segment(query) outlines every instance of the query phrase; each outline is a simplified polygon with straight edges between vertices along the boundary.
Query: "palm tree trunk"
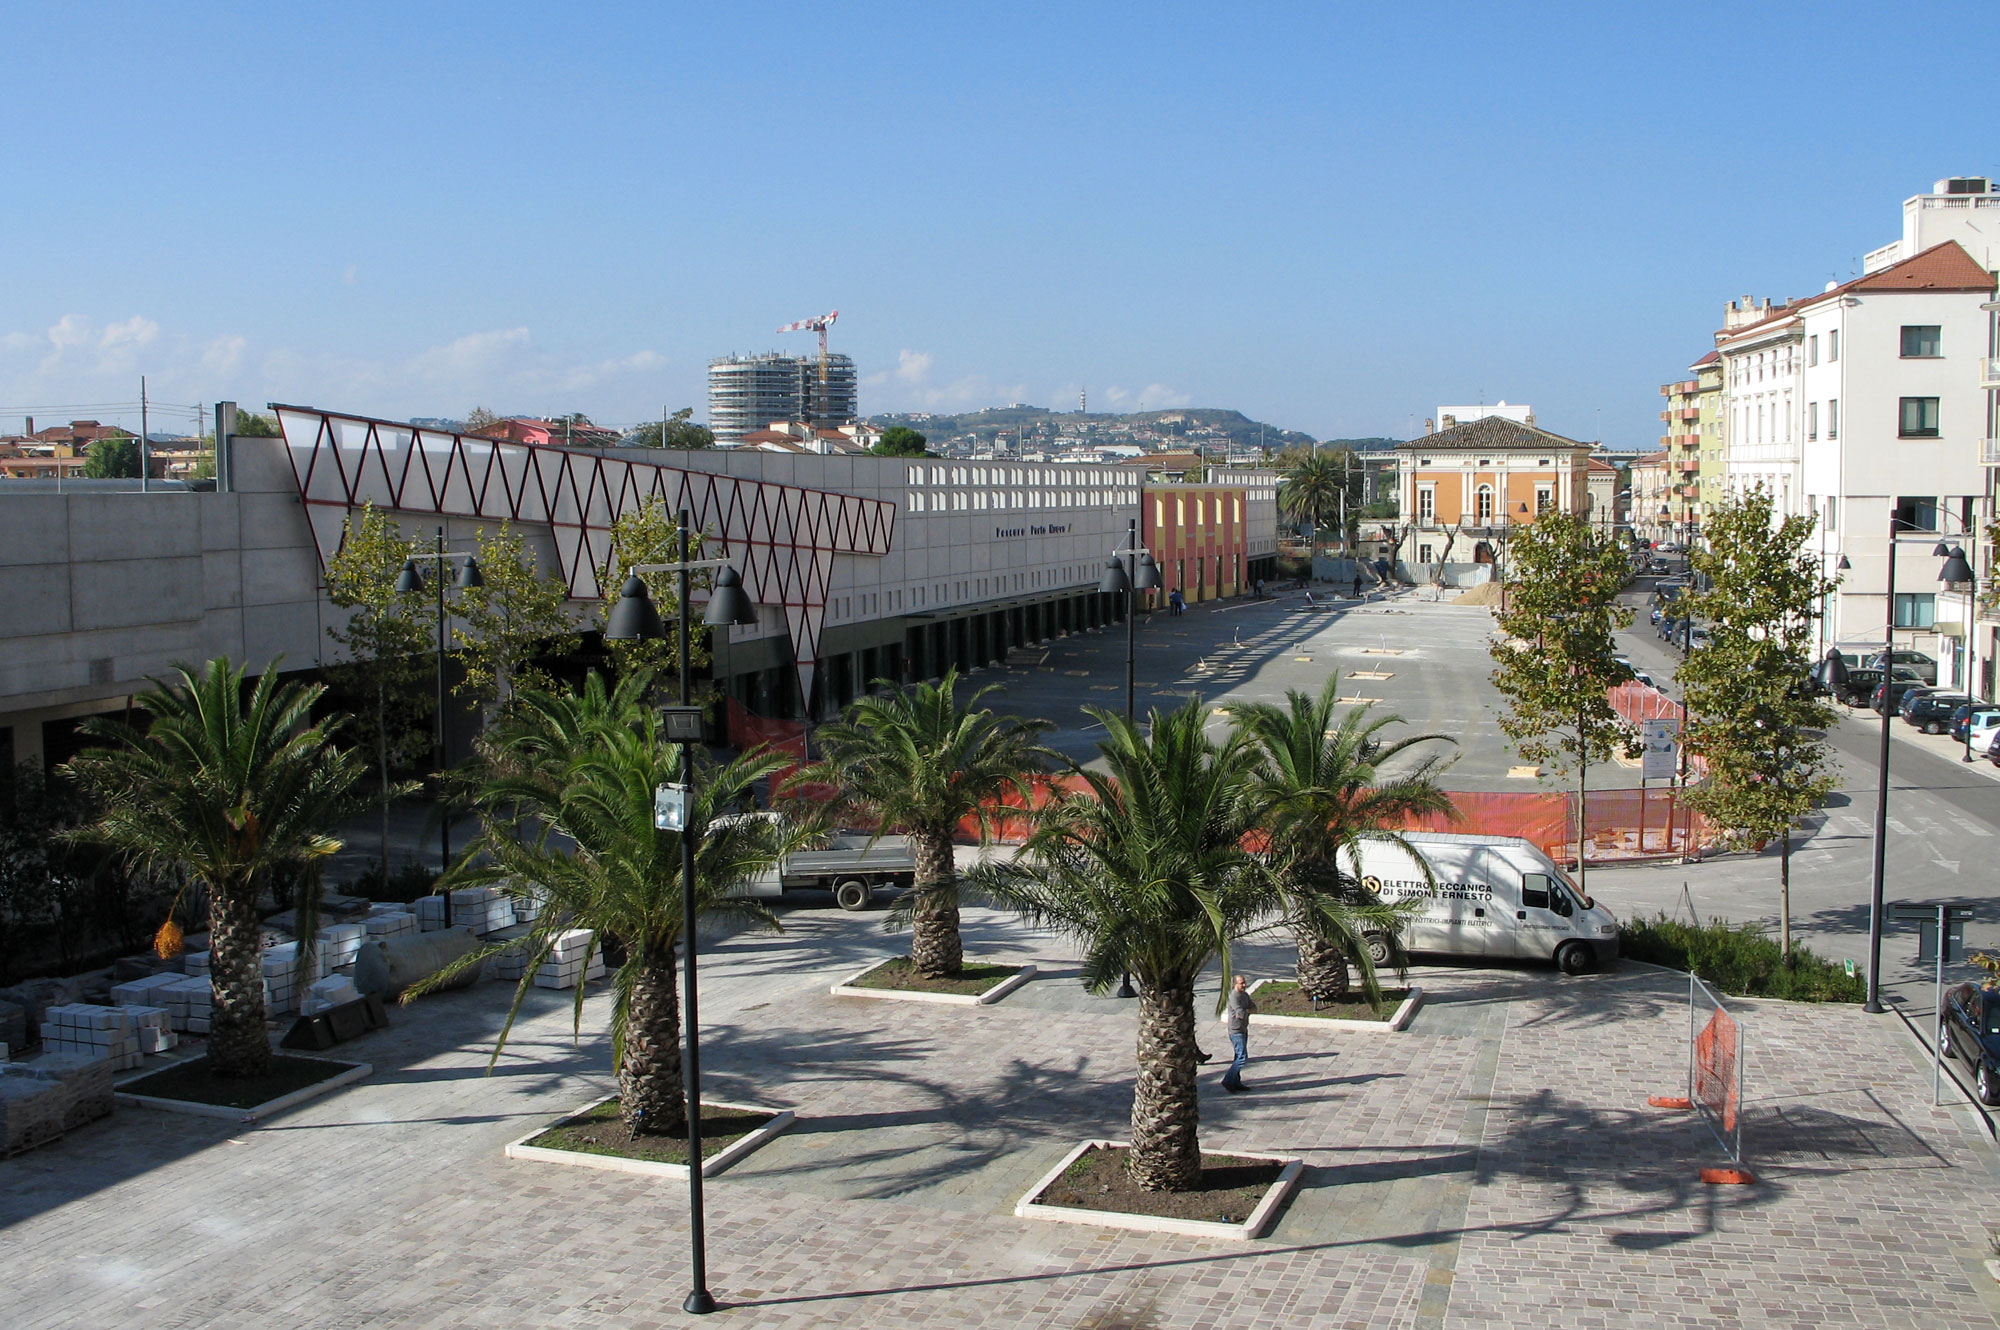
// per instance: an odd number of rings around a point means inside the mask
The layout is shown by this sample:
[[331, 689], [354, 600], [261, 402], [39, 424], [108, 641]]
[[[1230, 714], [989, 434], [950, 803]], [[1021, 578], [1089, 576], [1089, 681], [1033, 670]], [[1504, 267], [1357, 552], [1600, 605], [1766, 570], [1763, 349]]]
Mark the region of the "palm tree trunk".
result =
[[212, 884], [210, 908], [210, 971], [213, 1005], [207, 1057], [212, 1070], [223, 1078], [247, 1078], [265, 1073], [272, 1063], [272, 1053], [267, 1031], [261, 962], [261, 929], [256, 910], [255, 886], [249, 881]]
[[960, 915], [955, 892], [955, 867], [950, 836], [927, 834], [913, 835], [915, 865], [911, 964], [923, 978], [947, 978], [960, 976], [963, 968], [963, 948], [960, 933]]
[[643, 963], [635, 977], [630, 998], [619, 1080], [621, 1119], [633, 1134], [679, 1134], [686, 1130], [686, 1109], [682, 1079], [675, 953], [671, 943], [647, 943]]
[[1137, 1059], [1138, 1069], [1131, 1118], [1131, 1151], [1128, 1168], [1134, 1180], [1149, 1191], [1187, 1190], [1198, 1184], [1201, 1172], [1198, 1136], [1199, 1114], [1196, 1080], [1194, 1003], [1192, 985], [1156, 988], [1141, 977]]
[[1345, 998], [1350, 988], [1350, 975], [1346, 956], [1340, 948], [1301, 924], [1295, 924], [1293, 929], [1298, 953], [1296, 972], [1300, 990], [1316, 1002], [1335, 1002]]

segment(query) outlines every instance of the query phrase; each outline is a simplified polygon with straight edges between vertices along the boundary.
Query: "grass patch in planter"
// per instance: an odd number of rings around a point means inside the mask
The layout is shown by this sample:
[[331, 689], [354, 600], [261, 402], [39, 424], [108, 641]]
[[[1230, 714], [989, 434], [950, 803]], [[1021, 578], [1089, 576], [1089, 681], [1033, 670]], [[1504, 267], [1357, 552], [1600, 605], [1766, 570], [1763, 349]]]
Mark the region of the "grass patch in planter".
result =
[[323, 1059], [277, 1055], [266, 1073], [251, 1078], [224, 1078], [215, 1074], [207, 1057], [194, 1058], [150, 1074], [117, 1084], [118, 1093], [231, 1108], [252, 1109], [349, 1072], [361, 1064]]
[[[538, 1148], [609, 1156], [686, 1166], [689, 1156], [685, 1126], [677, 1133], [634, 1136], [621, 1119], [619, 1102], [613, 1098], [590, 1108], [529, 1139], [525, 1144]], [[709, 1160], [777, 1118], [777, 1111], [754, 1110], [704, 1103], [702, 1117], [702, 1159]]]
[[1178, 1192], [1147, 1191], [1131, 1178], [1127, 1170], [1130, 1147], [1098, 1145], [1086, 1150], [1033, 1198], [1034, 1204], [1221, 1224], [1245, 1224], [1286, 1168], [1284, 1162], [1203, 1151], [1201, 1178], [1194, 1189]]
[[1360, 993], [1352, 991], [1344, 998], [1335, 1002], [1321, 1002], [1316, 1006], [1294, 980], [1272, 980], [1260, 984], [1253, 995], [1259, 1014], [1386, 1022], [1392, 1019], [1411, 991], [1407, 988], [1381, 989], [1383, 1005], [1380, 1012], [1371, 1007]]
[[850, 987], [947, 994], [977, 997], [1017, 975], [1021, 967], [1017, 964], [966, 963], [957, 978], [928, 979], [919, 975], [908, 957], [897, 957], [884, 962], [863, 975], [845, 982]]

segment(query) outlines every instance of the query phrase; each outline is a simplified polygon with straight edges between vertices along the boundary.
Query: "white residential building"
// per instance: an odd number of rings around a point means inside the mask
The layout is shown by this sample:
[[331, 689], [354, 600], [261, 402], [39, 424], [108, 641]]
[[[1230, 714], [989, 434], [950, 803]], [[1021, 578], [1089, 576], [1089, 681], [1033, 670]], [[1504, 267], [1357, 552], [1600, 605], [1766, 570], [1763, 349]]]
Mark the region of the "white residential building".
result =
[[1773, 495], [1780, 513], [1792, 513], [1800, 493], [1799, 373], [1802, 362], [1802, 329], [1797, 305], [1758, 304], [1747, 296], [1726, 306], [1724, 328], [1715, 335], [1723, 370], [1721, 419], [1726, 442], [1724, 482], [1727, 492], [1739, 495], [1761, 485]]

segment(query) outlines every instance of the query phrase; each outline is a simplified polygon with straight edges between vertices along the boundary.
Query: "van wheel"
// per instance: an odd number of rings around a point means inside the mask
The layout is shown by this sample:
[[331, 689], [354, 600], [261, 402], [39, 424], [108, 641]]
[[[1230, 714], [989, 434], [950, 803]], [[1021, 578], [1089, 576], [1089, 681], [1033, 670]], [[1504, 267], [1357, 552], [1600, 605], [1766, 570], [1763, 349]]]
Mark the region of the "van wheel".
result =
[[1389, 965], [1394, 958], [1391, 943], [1387, 935], [1377, 932], [1365, 934], [1364, 942], [1371, 964], [1377, 967]]
[[837, 904], [845, 911], [864, 911], [870, 903], [871, 893], [869, 886], [865, 881], [857, 879], [850, 879], [839, 882], [835, 887], [834, 892]]
[[1564, 944], [1555, 953], [1555, 962], [1562, 972], [1568, 975], [1580, 975], [1588, 972], [1594, 968], [1594, 955], [1587, 944], [1572, 941]]

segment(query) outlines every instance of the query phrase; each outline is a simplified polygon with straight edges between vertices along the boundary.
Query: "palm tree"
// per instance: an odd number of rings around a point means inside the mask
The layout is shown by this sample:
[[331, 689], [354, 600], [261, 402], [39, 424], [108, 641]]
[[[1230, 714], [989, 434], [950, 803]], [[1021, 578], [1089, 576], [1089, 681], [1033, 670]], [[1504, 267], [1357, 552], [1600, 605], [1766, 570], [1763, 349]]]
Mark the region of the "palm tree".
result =
[[1323, 456], [1316, 451], [1308, 451], [1290, 457], [1283, 466], [1284, 474], [1279, 486], [1277, 499], [1280, 510], [1293, 521], [1310, 519], [1313, 525], [1315, 546], [1321, 542], [1321, 515], [1329, 509], [1337, 508], [1346, 489], [1346, 477], [1335, 456]]
[[1149, 733], [1116, 712], [1085, 708], [1110, 733], [1098, 746], [1108, 770], [1075, 769], [1085, 788], [1045, 805], [1017, 860], [980, 866], [969, 878], [972, 889], [1010, 906], [1030, 923], [1063, 932], [1082, 945], [1084, 983], [1098, 994], [1129, 972], [1139, 987], [1140, 1013], [1128, 1167], [1135, 1181], [1151, 1191], [1183, 1190], [1198, 1184], [1201, 1173], [1196, 1066], [1194, 984], [1211, 960], [1220, 958], [1224, 993], [1231, 986], [1231, 943], [1288, 908], [1280, 881], [1244, 842], [1256, 825], [1255, 752], [1239, 734], [1217, 745], [1203, 732], [1209, 711], [1193, 701], [1170, 714], [1152, 713]]
[[1295, 915], [1290, 921], [1298, 947], [1297, 975], [1301, 990], [1316, 1001], [1337, 1001], [1350, 990], [1349, 961], [1359, 970], [1369, 1001], [1378, 999], [1373, 960], [1364, 938], [1372, 931], [1391, 936], [1400, 912], [1362, 889], [1358, 849], [1366, 840], [1408, 845], [1394, 828], [1415, 815], [1453, 812], [1454, 804], [1433, 779], [1444, 763], [1431, 758], [1402, 776], [1383, 782], [1381, 767], [1416, 744], [1450, 740], [1441, 735], [1419, 734], [1386, 740], [1382, 732], [1405, 722], [1399, 715], [1373, 716], [1369, 705], [1352, 706], [1336, 721], [1341, 686], [1337, 672], [1326, 679], [1317, 697], [1289, 689], [1285, 708], [1268, 703], [1244, 704], [1234, 712], [1235, 731], [1256, 747], [1260, 759], [1254, 786], [1261, 825], [1269, 837], [1269, 859], [1299, 900], [1317, 899], [1324, 908]]
[[[663, 738], [658, 712], [642, 703], [651, 679], [642, 673], [609, 692], [595, 676], [575, 695], [522, 688], [515, 709], [488, 740], [484, 781], [473, 796], [482, 827], [462, 864], [442, 886], [497, 882], [515, 896], [536, 898], [541, 909], [524, 940], [480, 949], [411, 991], [412, 998], [442, 986], [509, 944], [522, 947], [527, 963], [492, 1056], [497, 1060], [535, 976], [566, 931], [585, 928], [622, 945], [625, 957], [613, 977], [612, 1050], [623, 1120], [633, 1133], [677, 1135], [685, 1131], [676, 975], [682, 928], [681, 834], [654, 827], [656, 787], [681, 780], [679, 747]], [[738, 893], [790, 849], [789, 834], [775, 818], [738, 812], [752, 806], [752, 786], [784, 766], [784, 757], [758, 747], [727, 763], [698, 760], [687, 823], [698, 839], [694, 889], [699, 916], [777, 929], [770, 910]], [[580, 1031], [583, 989], [578, 985], [574, 1018]]]
[[359, 788], [366, 765], [356, 753], [334, 741], [340, 719], [312, 720], [311, 709], [324, 693], [322, 685], [280, 684], [275, 660], [244, 695], [244, 671], [219, 657], [198, 672], [176, 665], [179, 683], [152, 682], [134, 701], [151, 719], [145, 729], [107, 716], [86, 720], [83, 730], [106, 745], [81, 752], [66, 768], [103, 810], [78, 836], [105, 845], [141, 874], [189, 880], [205, 888], [209, 898], [213, 1003], [207, 1062], [218, 1077], [258, 1076], [271, 1065], [262, 982], [258, 885], [268, 876], [316, 868], [341, 847], [332, 830], [368, 805]]
[[1055, 754], [1035, 741], [1051, 724], [998, 714], [978, 705], [995, 687], [982, 688], [962, 703], [955, 698], [958, 674], [951, 669], [936, 685], [917, 683], [853, 701], [842, 719], [817, 730], [823, 760], [800, 773], [797, 780], [834, 786], [839, 806], [873, 820], [881, 831], [906, 833], [911, 839], [916, 867], [908, 911], [912, 926], [911, 966], [924, 978], [956, 977], [962, 972], [963, 952], [953, 838], [963, 823], [973, 821], [984, 846], [1002, 816], [1000, 797], [1012, 790], [1028, 803], [1032, 776], [1055, 759]]

